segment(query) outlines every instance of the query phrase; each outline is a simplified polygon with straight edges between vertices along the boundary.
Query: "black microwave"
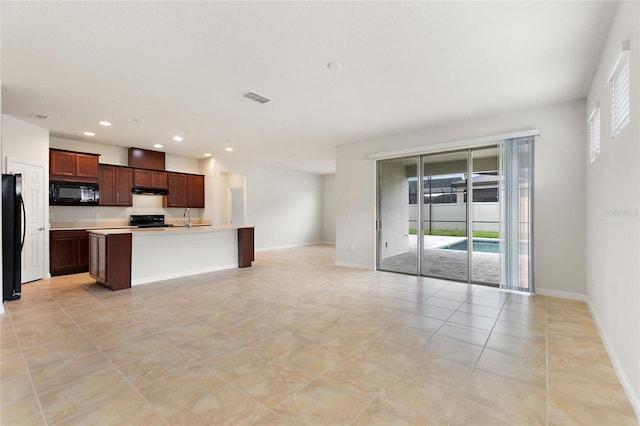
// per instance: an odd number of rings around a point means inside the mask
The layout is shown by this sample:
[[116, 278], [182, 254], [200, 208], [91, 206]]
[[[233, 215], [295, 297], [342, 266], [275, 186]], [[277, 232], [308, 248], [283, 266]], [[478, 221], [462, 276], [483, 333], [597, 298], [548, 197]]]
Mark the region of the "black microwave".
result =
[[49, 205], [55, 205], [78, 206], [94, 206], [98, 205], [99, 197], [99, 188], [97, 183], [88, 183], [60, 182], [56, 181], [54, 182], [50, 182], [50, 190]]

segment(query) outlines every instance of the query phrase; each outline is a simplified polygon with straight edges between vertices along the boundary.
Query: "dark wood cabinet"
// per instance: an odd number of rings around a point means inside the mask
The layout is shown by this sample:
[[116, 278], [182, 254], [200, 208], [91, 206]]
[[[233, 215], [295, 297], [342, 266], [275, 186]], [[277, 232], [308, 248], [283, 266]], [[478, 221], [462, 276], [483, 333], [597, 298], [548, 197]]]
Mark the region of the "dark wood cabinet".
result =
[[133, 169], [126, 167], [107, 165], [100, 165], [99, 170], [99, 177], [100, 175], [99, 186], [100, 195], [99, 206], [132, 206]]
[[80, 153], [54, 149], [50, 149], [50, 180], [55, 181], [95, 182], [98, 182], [98, 175], [99, 154]]
[[204, 175], [195, 175], [179, 173], [173, 173], [169, 172], [167, 175], [169, 195], [164, 196], [163, 207], [177, 207], [204, 208], [205, 204], [204, 179]]
[[204, 208], [205, 204], [204, 195], [205, 197], [204, 186], [204, 176], [200, 175], [188, 175], [187, 179], [188, 183], [187, 187], [188, 195], [188, 200], [187, 207], [194, 208]]
[[128, 153], [128, 165], [135, 168], [148, 169], [161, 171], [165, 171], [165, 153], [163, 152], [148, 150], [137, 148], [129, 148]]
[[89, 254], [90, 258], [89, 267], [90, 276], [100, 283], [104, 284], [112, 290], [119, 290], [131, 287], [131, 265], [132, 237], [131, 233], [115, 234], [107, 235], [90, 233], [89, 238]]
[[163, 203], [164, 207], [187, 207], [188, 201], [188, 179], [186, 174], [176, 173], [168, 173], [167, 179], [168, 181], [168, 185], [169, 195], [164, 196]]
[[246, 228], [238, 228], [238, 262], [240, 268], [251, 267], [251, 262], [255, 260], [254, 241], [254, 227], [248, 227]]
[[150, 170], [134, 169], [134, 185], [132, 186], [139, 187], [150, 188], [167, 189], [167, 173], [163, 172]]
[[89, 271], [89, 234], [84, 230], [72, 230], [68, 231], [50, 231], [50, 272], [52, 276], [71, 274], [85, 272]]

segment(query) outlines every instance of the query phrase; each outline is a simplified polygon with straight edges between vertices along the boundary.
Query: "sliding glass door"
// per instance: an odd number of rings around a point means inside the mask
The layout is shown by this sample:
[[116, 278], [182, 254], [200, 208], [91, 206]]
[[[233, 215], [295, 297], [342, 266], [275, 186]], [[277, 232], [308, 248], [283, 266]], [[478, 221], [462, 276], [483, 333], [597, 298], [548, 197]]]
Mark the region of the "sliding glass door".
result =
[[387, 271], [414, 274], [418, 274], [418, 250], [416, 232], [418, 225], [417, 198], [421, 190], [417, 184], [418, 180], [418, 157], [390, 160], [378, 162], [378, 251], [378, 269]]
[[467, 282], [469, 277], [469, 259], [467, 251], [468, 239], [467, 181], [468, 167], [468, 150], [456, 152], [422, 156], [423, 199], [422, 230], [421, 234], [423, 245], [421, 269], [421, 275], [452, 280]]
[[533, 291], [532, 268], [532, 227], [533, 137], [506, 140], [494, 145], [451, 152], [420, 155], [378, 162], [378, 269], [383, 270], [500, 287], [523, 291]]
[[473, 236], [473, 248], [471, 252], [471, 282], [497, 286], [500, 282], [500, 222], [499, 171], [498, 150], [496, 146], [482, 149], [475, 149], [471, 151], [472, 165], [472, 178], [469, 185], [469, 191], [472, 195], [471, 199], [472, 211], [470, 217], [470, 225]]

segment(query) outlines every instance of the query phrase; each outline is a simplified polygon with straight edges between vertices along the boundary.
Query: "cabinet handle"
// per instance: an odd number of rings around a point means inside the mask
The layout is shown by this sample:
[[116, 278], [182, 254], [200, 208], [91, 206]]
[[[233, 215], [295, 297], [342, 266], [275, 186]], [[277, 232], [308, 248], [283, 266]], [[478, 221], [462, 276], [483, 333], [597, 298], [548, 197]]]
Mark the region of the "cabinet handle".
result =
[[44, 227], [40, 227], [36, 229], [39, 231], [41, 231], [45, 229]]

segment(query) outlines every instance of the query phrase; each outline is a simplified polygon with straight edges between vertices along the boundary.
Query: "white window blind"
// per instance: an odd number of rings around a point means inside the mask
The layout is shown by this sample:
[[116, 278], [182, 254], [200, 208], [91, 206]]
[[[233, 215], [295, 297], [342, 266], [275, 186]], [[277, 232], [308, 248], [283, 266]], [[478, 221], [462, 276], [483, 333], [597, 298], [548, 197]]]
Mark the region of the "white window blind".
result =
[[593, 111], [589, 119], [590, 137], [590, 161], [593, 162], [600, 153], [600, 108], [596, 107]]
[[615, 138], [629, 121], [629, 117], [630, 113], [629, 108], [629, 94], [630, 90], [629, 83], [629, 53], [628, 42], [623, 43], [623, 50], [615, 65], [609, 81], [612, 88], [612, 138]]

